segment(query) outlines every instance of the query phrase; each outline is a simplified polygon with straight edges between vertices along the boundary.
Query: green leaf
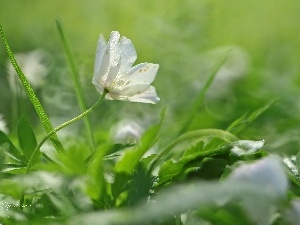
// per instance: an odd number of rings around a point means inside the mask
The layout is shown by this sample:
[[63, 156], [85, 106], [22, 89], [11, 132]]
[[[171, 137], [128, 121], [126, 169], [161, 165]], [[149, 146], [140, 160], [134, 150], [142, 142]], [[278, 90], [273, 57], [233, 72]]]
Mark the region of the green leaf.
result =
[[142, 165], [146, 168], [148, 168], [148, 167], [151, 162], [156, 156], [158, 154], [152, 154], [148, 156], [141, 159], [141, 161], [140, 161]]
[[[45, 111], [35, 93], [31, 86], [26, 77], [20, 68], [16, 60], [5, 37], [4, 32], [1, 25], [0, 26], [0, 31], [6, 50], [10, 60], [25, 90], [28, 97], [32, 103], [37, 113], [44, 128], [47, 133], [49, 133], [53, 131], [53, 127]], [[63, 151], [63, 147], [58, 138], [56, 134], [52, 134], [50, 138], [54, 146], [58, 152], [62, 152]]]
[[159, 180], [158, 181], [158, 185], [165, 183], [169, 181], [176, 176], [182, 171], [185, 164], [190, 159], [185, 158], [178, 161], [174, 161], [173, 159], [168, 160], [162, 164], [158, 175]]
[[164, 116], [164, 109], [161, 115], [161, 119], [159, 123], [153, 126], [146, 131], [143, 135], [139, 144], [136, 146], [132, 148], [125, 150], [119, 161], [117, 162], [115, 167], [115, 171], [120, 173], [123, 172], [130, 174], [132, 174], [133, 170], [138, 163], [139, 161], [142, 157], [156, 142], [158, 138], [158, 133], [162, 125], [162, 123]]
[[130, 189], [128, 195], [128, 205], [132, 206], [142, 202], [142, 201], [147, 202], [147, 198], [150, 194], [150, 189], [152, 188], [154, 179], [153, 178], [151, 174], [147, 173], [146, 167], [143, 166], [140, 162], [135, 169], [132, 178], [130, 185]]
[[251, 114], [247, 113], [232, 123], [226, 130], [234, 134], [238, 134], [239, 133], [243, 130], [252, 122], [259, 116], [272, 106], [272, 105], [278, 101], [278, 99], [273, 99], [275, 100], [272, 100], [268, 103], [262, 107], [258, 109], [252, 113]]
[[103, 199], [106, 182], [104, 178], [103, 157], [104, 159], [105, 154], [110, 150], [110, 146], [105, 145], [101, 145], [103, 146], [98, 147], [96, 151], [88, 158], [87, 173], [90, 177], [91, 179], [88, 180], [87, 185], [87, 192], [88, 194], [93, 200], [102, 201]]
[[[157, 164], [160, 159], [168, 153], [175, 147], [180, 144], [187, 141], [191, 142], [193, 140], [202, 140], [209, 137], [213, 138], [214, 137], [222, 140], [229, 143], [239, 140], [236, 136], [227, 131], [222, 130], [218, 129], [201, 129], [194, 131], [188, 132], [182, 135], [176, 139], [162, 150], [157, 155], [152, 161], [149, 165], [148, 170], [152, 171]], [[214, 151], [216, 148], [212, 149], [208, 150]]]
[[11, 164], [5, 164], [3, 165], [4, 167], [1, 172], [11, 174], [22, 174], [26, 173], [26, 166], [23, 166]]
[[124, 172], [120, 173], [116, 173], [115, 176], [114, 182], [111, 186], [112, 194], [114, 199], [116, 200], [120, 194], [128, 190], [129, 186], [129, 181], [131, 180], [132, 176], [127, 173], [123, 173]]
[[26, 161], [22, 155], [21, 151], [17, 148], [14, 145], [10, 140], [5, 133], [0, 130], [0, 150], [3, 150], [6, 156], [7, 156], [13, 160], [13, 162], [17, 162], [20, 164], [25, 164], [26, 162]]
[[[271, 210], [281, 205], [269, 197], [270, 188], [266, 185], [256, 184], [252, 182], [244, 182], [236, 180], [226, 180], [223, 182], [208, 182], [198, 181], [191, 183], [186, 183], [175, 186], [171, 186], [162, 191], [153, 199], [145, 204], [141, 204], [135, 207], [118, 210], [112, 210], [105, 212], [97, 212], [81, 214], [71, 218], [67, 223], [77, 225], [81, 224], [90, 225], [100, 223], [108, 225], [113, 224], [131, 224], [135, 225], [142, 224], [158, 224], [163, 219], [169, 218], [170, 216], [193, 210], [204, 213], [209, 209], [227, 207], [228, 204], [235, 206], [237, 204], [242, 211], [247, 213], [252, 224], [268, 224], [263, 222], [270, 219]], [[221, 223], [212, 223], [215, 224], [223, 224]], [[257, 217], [254, 216], [256, 212]]]
[[184, 173], [185, 170], [190, 167], [195, 167], [194, 163], [196, 162], [197, 163], [197, 167], [201, 167], [202, 163], [202, 160], [208, 157], [216, 156], [230, 153], [231, 145], [227, 145], [219, 148], [207, 151], [202, 151], [202, 149], [198, 149], [198, 153], [194, 150], [196, 149], [192, 150], [196, 153], [192, 154], [184, 155], [183, 157], [176, 161], [173, 159], [168, 160], [162, 164], [160, 168], [158, 177], [159, 177], [158, 185], [162, 184], [169, 181], [180, 174]]
[[186, 150], [183, 155], [184, 157], [198, 153], [198, 152], [203, 150], [204, 148], [204, 142], [202, 141], [198, 141], [197, 143]]
[[194, 178], [198, 179], [200, 178], [208, 180], [218, 179], [220, 178], [229, 162], [228, 161], [225, 157], [221, 155], [218, 155], [214, 157], [209, 157], [203, 158], [203, 159], [200, 164], [199, 160], [194, 160], [189, 162], [185, 165], [183, 173], [179, 175], [180, 180], [187, 180], [187, 178]]
[[[25, 116], [23, 115], [22, 115], [19, 120], [17, 127], [17, 133], [18, 137], [19, 145], [26, 159], [29, 161], [34, 151], [37, 146], [37, 143], [35, 135], [33, 130], [29, 122]], [[40, 153], [39, 153], [35, 155], [34, 162], [38, 162], [40, 158]]]

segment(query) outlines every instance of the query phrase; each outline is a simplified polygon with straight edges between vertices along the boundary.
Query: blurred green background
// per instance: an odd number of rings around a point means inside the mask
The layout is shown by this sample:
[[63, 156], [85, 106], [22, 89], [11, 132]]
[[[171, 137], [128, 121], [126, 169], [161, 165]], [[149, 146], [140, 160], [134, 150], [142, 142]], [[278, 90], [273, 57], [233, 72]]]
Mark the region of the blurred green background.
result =
[[[101, 130], [109, 130], [112, 125], [124, 118], [138, 118], [147, 126], [158, 120], [161, 109], [166, 106], [167, 112], [165, 129], [166, 139], [171, 132], [176, 132], [190, 110], [204, 82], [208, 77], [218, 60], [228, 49], [232, 49], [232, 57], [219, 73], [190, 129], [206, 128], [210, 127], [225, 129], [234, 120], [248, 111], [253, 111], [276, 97], [281, 99], [247, 130], [241, 134], [241, 138], [257, 140], [266, 139], [267, 147], [270, 151], [295, 152], [299, 149], [300, 76], [299, 72], [300, 46], [300, 0], [251, 0], [246, 1], [234, 0], [172, 0], [168, 1], [150, 0], [132, 0], [128, 1], [114, 0], [55, 0], [51, 1], [33, 0], [0, 0], [0, 21], [14, 53], [31, 51], [40, 47], [51, 54], [51, 67], [45, 85], [37, 90], [43, 104], [54, 122], [58, 124], [79, 113], [68, 68], [55, 24], [55, 19], [59, 18], [63, 23], [65, 33], [73, 49], [78, 68], [80, 72], [88, 104], [92, 105], [99, 95], [91, 83], [93, 72], [94, 55], [99, 34], [103, 33], [107, 40], [112, 30], [116, 30], [133, 41], [138, 55], [137, 63], [148, 61], [161, 64], [154, 84], [161, 99], [157, 105], [150, 105], [125, 102], [105, 102], [92, 116], [93, 124]], [[14, 108], [7, 80], [7, 55], [1, 42], [0, 47], [0, 83], [1, 93], [0, 112], [7, 119], [9, 128], [13, 132], [16, 119], [13, 115]], [[18, 107], [18, 115], [22, 113], [32, 115], [34, 111], [25, 100], [20, 100], [22, 106]], [[33, 116], [32, 120], [39, 126]]]

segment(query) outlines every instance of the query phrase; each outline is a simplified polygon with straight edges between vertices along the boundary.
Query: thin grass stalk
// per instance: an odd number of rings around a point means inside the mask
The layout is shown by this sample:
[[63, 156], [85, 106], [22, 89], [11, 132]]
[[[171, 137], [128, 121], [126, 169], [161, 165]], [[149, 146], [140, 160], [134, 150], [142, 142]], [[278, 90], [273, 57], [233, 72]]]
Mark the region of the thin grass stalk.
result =
[[[6, 50], [11, 62], [26, 92], [26, 93], [34, 107], [45, 130], [48, 133], [52, 131], [53, 127], [45, 111], [35, 93], [31, 86], [26, 77], [23, 73], [15, 59], [13, 54], [7, 41], [5, 37], [4, 32], [1, 25], [0, 26], [0, 31]], [[63, 147], [56, 134], [54, 133], [50, 138], [57, 152], [62, 152], [64, 151]]]
[[[80, 77], [76, 66], [70, 46], [64, 34], [61, 24], [58, 19], [56, 21], [57, 29], [64, 48], [65, 53], [71, 72], [75, 91], [77, 99], [80, 109], [81, 113], [87, 110], [87, 106], [86, 101], [84, 95], [83, 89], [80, 82]], [[90, 118], [91, 117], [87, 116], [83, 119], [88, 137], [91, 147], [93, 153], [95, 150], [95, 144], [94, 137], [91, 124]]]
[[223, 56], [221, 57], [211, 73], [207, 81], [206, 81], [204, 86], [199, 93], [195, 102], [191, 110], [191, 113], [190, 113], [182, 127], [177, 136], [178, 136], [184, 133], [188, 130], [196, 115], [198, 111], [198, 110], [202, 104], [206, 93], [214, 80], [219, 70], [223, 65], [226, 61], [230, 55], [230, 50], [226, 52], [225, 52]]

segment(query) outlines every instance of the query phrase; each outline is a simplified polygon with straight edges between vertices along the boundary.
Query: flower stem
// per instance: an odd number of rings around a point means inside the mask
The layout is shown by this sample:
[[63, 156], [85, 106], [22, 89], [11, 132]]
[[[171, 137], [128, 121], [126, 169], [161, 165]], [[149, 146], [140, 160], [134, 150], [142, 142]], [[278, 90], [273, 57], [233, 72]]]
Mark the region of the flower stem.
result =
[[30, 170], [35, 156], [38, 152], [47, 139], [60, 130], [65, 127], [77, 121], [90, 113], [97, 107], [101, 104], [105, 97], [108, 92], [109, 91], [105, 90], [104, 91], [100, 97], [94, 105], [90, 108], [81, 114], [74, 118], [64, 123], [57, 127], [46, 135], [37, 146], [34, 151], [30, 158], [27, 166], [26, 173], [29, 173]]

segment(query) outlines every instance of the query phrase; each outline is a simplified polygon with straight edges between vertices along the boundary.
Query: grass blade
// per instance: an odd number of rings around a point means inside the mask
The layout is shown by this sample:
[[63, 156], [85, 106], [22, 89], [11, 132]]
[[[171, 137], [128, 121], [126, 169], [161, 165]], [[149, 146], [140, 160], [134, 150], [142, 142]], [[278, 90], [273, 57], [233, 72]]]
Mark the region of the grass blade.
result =
[[279, 100], [277, 99], [273, 99], [265, 105], [259, 108], [255, 111], [249, 115], [248, 113], [245, 114], [241, 117], [233, 122], [227, 129], [227, 131], [232, 133], [236, 135], [237, 134], [241, 132], [243, 130], [253, 121], [268, 109]]
[[[78, 70], [77, 70], [70, 46], [67, 41], [64, 34], [61, 24], [58, 19], [56, 21], [57, 29], [64, 48], [65, 53], [69, 66], [71, 70], [72, 78], [74, 82], [74, 86], [77, 99], [81, 112], [83, 112], [87, 110], [87, 106], [84, 95], [82, 87], [80, 82]], [[94, 153], [95, 150], [95, 143], [91, 125], [90, 118], [91, 117], [87, 116], [83, 119], [85, 125], [90, 144]]]
[[190, 114], [187, 117], [186, 121], [179, 132], [178, 136], [186, 132], [188, 129], [193, 120], [197, 113], [197, 112], [203, 101], [206, 93], [211, 85], [217, 74], [219, 70], [223, 65], [226, 61], [230, 55], [230, 51], [226, 51], [222, 57], [220, 58], [218, 63], [217, 63], [209, 77], [204, 86], [201, 90], [194, 104]]
[[[26, 77], [23, 73], [15, 59], [13, 54], [7, 41], [5, 37], [4, 32], [1, 25], [0, 26], [0, 31], [6, 50], [11, 62], [25, 90], [27, 95], [32, 103], [46, 132], [48, 133], [52, 131], [53, 127], [45, 111], [35, 93], [31, 86]], [[63, 151], [63, 147], [56, 134], [53, 134], [50, 138], [54, 146], [58, 152], [62, 152]]]

